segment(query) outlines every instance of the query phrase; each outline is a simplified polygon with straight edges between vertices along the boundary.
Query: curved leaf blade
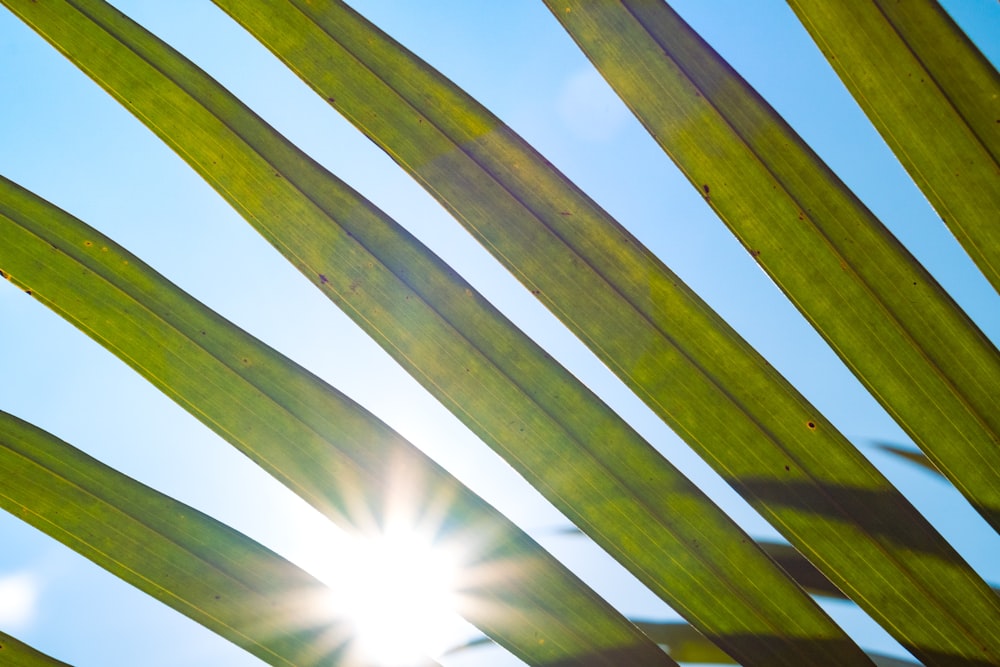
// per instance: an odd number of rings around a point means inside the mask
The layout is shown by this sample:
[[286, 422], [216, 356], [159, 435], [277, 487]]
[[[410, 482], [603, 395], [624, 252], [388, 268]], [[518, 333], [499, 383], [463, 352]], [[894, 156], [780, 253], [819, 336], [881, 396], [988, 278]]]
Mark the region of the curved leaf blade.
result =
[[[687, 623], [671, 621], [664, 622], [640, 620], [636, 619], [635, 623], [652, 639], [658, 643], [674, 659], [687, 664], [738, 664], [730, 656], [719, 650], [717, 646]], [[919, 667], [917, 663], [870, 652], [868, 656], [876, 667]], [[475, 648], [492, 645], [488, 638], [479, 637], [448, 650], [445, 655], [451, 655]]]
[[669, 659], [631, 624], [513, 524], [378, 419], [316, 377], [208, 309], [99, 232], [7, 180], [0, 178], [0, 264], [4, 274], [101, 344], [313, 506], [350, 531], [373, 535], [399, 502], [416, 515], [437, 518], [437, 539], [464, 556], [458, 587], [460, 614], [528, 663], [609, 666], [631, 661], [641, 665], [670, 664]]
[[1000, 225], [995, 224], [1000, 206], [1000, 134], [997, 130], [996, 104], [1000, 96], [1000, 75], [937, 2], [918, 0], [905, 2], [839, 3], [793, 0], [789, 3], [852, 95], [950, 229], [993, 286], [1000, 293]]
[[[937, 665], [967, 659], [1000, 659], [1000, 605], [993, 593], [901, 495], [851, 445], [727, 325], [631, 236], [487, 111], [428, 66], [337, 1], [253, 3], [216, 2], [245, 23], [316, 90], [409, 171], [645, 401], [814, 563], [909, 647]], [[292, 21], [296, 10], [322, 30], [295, 29], [296, 39], [318, 39], [309, 49], [283, 43], [282, 33], [254, 16], [257, 12]], [[593, 33], [610, 38], [621, 26], [609, 2], [573, 3], [569, 16], [600, 14]], [[693, 133], [700, 125], [690, 117], [683, 122]], [[640, 56], [656, 59], [658, 46]], [[558, 3], [560, 18], [568, 3]]]
[[[352, 634], [347, 621], [334, 617], [322, 603], [328, 590], [322, 583], [254, 541], [214, 519], [136, 482], [49, 434], [9, 414], [0, 411], [0, 506], [141, 590], [273, 665], [362, 665], [347, 646]], [[40, 665], [63, 664], [41, 660]], [[9, 658], [0, 651], [6, 666]]]
[[[665, 4], [640, 1], [588, 3], [548, 1], [549, 6], [614, 88], [757, 261], [889, 413], [995, 529], [1000, 529], [1000, 409], [995, 388], [1000, 385], [1000, 354], [944, 290], [787, 125], [780, 116]], [[609, 21], [619, 27], [620, 35], [612, 40], [604, 32]]]
[[[687, 624], [675, 622], [663, 622], [636, 620], [636, 624], [678, 661], [693, 664], [737, 664], [720, 652], [705, 638]], [[919, 667], [918, 663], [869, 652], [868, 656], [877, 667]]]
[[735, 654], [774, 665], [865, 660], [859, 649], [724, 514], [611, 411], [398, 226], [283, 140], [203, 73], [101, 3], [75, 3], [88, 11], [78, 15], [64, 3], [49, 9], [18, 2], [17, 9], [162, 136], [308, 276], [491, 446], [657, 593]]
[[60, 661], [41, 652], [13, 637], [0, 631], [0, 661], [11, 667], [70, 667], [67, 663]]

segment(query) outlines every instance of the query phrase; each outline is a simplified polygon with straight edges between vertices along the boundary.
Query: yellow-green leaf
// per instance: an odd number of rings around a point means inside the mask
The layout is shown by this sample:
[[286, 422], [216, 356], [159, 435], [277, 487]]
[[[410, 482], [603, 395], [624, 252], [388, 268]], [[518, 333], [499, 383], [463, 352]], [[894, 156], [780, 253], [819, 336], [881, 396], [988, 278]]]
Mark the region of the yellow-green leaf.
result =
[[[987, 586], [879, 472], [758, 354], [626, 231], [505, 126], [462, 91], [338, 1], [274, 2], [220, 2], [304, 79], [413, 175], [664, 419], [819, 568], [907, 646], [938, 665], [968, 659], [1000, 660], [1000, 604]], [[632, 43], [635, 19], [616, 2], [552, 3], [559, 17], [581, 22], [603, 49]], [[708, 112], [694, 110], [671, 125], [695, 141], [703, 139]], [[624, 61], [630, 66], [662, 66], [662, 47], [645, 43]], [[662, 3], [644, 1], [640, 6], [655, 12]], [[773, 188], [758, 193], [766, 207]], [[715, 181], [706, 194], [727, 186]], [[816, 650], [811, 661], [828, 658]]]
[[936, 1], [922, 0], [833, 3], [820, 0], [793, 0], [789, 3], [851, 93], [925, 195], [995, 289], [1000, 293], [1000, 227], [997, 223], [1000, 200], [1000, 113], [1000, 75]]
[[163, 137], [315, 283], [547, 497], [649, 586], [711, 637], [745, 660], [789, 665], [864, 660], [863, 655], [838, 627], [718, 509], [627, 425], [391, 220], [288, 144], [210, 78], [140, 28], [96, 1], [38, 6], [31, 3], [8, 3]]
[[[668, 658], [630, 623], [513, 524], [378, 419], [327, 384], [205, 307], [99, 232], [7, 180], [0, 178], [0, 266], [4, 274], [107, 348], [313, 506], [352, 532], [372, 535], [389, 515], [389, 504], [403, 502], [416, 514], [438, 517], [436, 539], [459, 554], [464, 569], [459, 576], [460, 613], [497, 642], [532, 664], [620, 665], [623, 661], [641, 665], [671, 664]], [[36, 503], [53, 502], [40, 493]]]
[[[0, 411], [0, 507], [56, 539], [112, 573], [273, 665], [292, 667], [327, 664], [363, 665], [350, 651], [351, 629], [349, 623], [333, 614], [329, 590], [321, 582], [239, 532], [116, 471], [49, 434], [9, 414]], [[11, 643], [18, 655], [31, 656], [31, 650]], [[25, 661], [25, 665], [63, 664], [38, 658], [39, 662]], [[5, 665], [13, 664], [1, 650], [0, 661]]]
[[[1000, 529], [1000, 409], [996, 389], [1000, 384], [1000, 353], [931, 276], [767, 104], [664, 3], [641, 1], [563, 2], [548, 0], [547, 4], [626, 103], [753, 256], [900, 425], [994, 528]], [[991, 185], [976, 197], [992, 198], [988, 191], [1000, 192], [1000, 178], [993, 172]], [[991, 211], [988, 228], [995, 231], [996, 206], [978, 202]], [[900, 132], [910, 124], [910, 114], [895, 117]], [[891, 76], [882, 82], [882, 88], [895, 86]]]
[[12, 667], [70, 667], [67, 663], [55, 659], [37, 650], [6, 633], [0, 632], [0, 663]]

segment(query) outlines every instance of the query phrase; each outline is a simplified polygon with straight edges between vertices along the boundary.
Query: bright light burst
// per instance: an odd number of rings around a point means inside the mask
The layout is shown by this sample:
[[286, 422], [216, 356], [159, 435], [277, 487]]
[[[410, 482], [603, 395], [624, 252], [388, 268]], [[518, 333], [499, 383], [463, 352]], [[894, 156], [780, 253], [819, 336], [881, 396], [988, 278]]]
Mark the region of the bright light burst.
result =
[[27, 573], [19, 573], [0, 576], [0, 627], [11, 629], [17, 629], [27, 626], [34, 616], [38, 593], [38, 584], [34, 576]]
[[457, 557], [412, 526], [398, 524], [387, 527], [383, 533], [373, 538], [346, 539], [339, 551], [335, 573], [325, 578], [331, 586], [334, 610], [353, 622], [357, 629], [356, 646], [369, 661], [384, 667], [400, 667], [417, 663], [424, 656], [433, 656], [456, 644], [468, 631], [468, 626], [457, 614], [454, 588], [459, 566]]

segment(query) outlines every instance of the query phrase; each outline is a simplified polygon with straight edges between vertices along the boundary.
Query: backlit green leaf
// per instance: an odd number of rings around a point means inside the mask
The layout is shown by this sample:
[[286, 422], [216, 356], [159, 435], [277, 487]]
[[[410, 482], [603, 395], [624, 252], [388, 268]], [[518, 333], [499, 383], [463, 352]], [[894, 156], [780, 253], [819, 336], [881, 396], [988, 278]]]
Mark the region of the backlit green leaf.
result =
[[937, 2], [922, 0], [833, 3], [814, 0], [793, 0], [789, 3], [852, 94], [939, 214], [996, 290], [1000, 293], [1000, 225], [996, 224], [1000, 207], [1000, 136], [997, 107], [1000, 96], [1000, 76]]
[[12, 667], [69, 667], [68, 664], [50, 657], [22, 642], [0, 631], [0, 663]]
[[[240, 533], [117, 472], [49, 434], [0, 411], [0, 507], [56, 539], [112, 573], [247, 650], [271, 665], [363, 665], [347, 646], [352, 636], [349, 624], [333, 615], [328, 589], [313, 577]], [[14, 655], [26, 656], [22, 664], [0, 651], [1, 664], [47, 665], [62, 664], [43, 657], [30, 662], [31, 650], [11, 642]]]
[[[107, 237], [7, 180], [0, 178], [0, 266], [6, 275], [129, 364], [143, 376], [304, 499], [351, 532], [374, 535], [399, 505], [416, 516], [435, 520], [436, 540], [459, 555], [463, 568], [457, 585], [461, 600], [458, 611], [489, 636], [531, 664], [642, 665], [670, 664], [669, 659], [619, 614], [515, 526], [378, 419], [316, 377], [230, 323], [177, 288]], [[35, 502], [49, 502], [43, 492]]]
[[[803, 553], [902, 642], [933, 664], [966, 660], [1000, 660], [1000, 604], [992, 592], [896, 490], [832, 426], [672, 273], [508, 128], [428, 66], [337, 1], [221, 3], [314, 88], [421, 182], [492, 252]], [[629, 44], [636, 20], [617, 3], [552, 3], [556, 13], [588, 26], [595, 43], [606, 45]], [[697, 141], [713, 139], [705, 124], [715, 112], [694, 109], [671, 126]], [[662, 48], [647, 43], [623, 61], [631, 66], [663, 67]], [[768, 212], [770, 184], [758, 194]], [[709, 197], [729, 186], [715, 180]], [[654, 12], [661, 3], [643, 2], [641, 6]], [[817, 651], [811, 661], [828, 658]], [[800, 224], [798, 208], [791, 219]]]
[[791, 665], [864, 659], [858, 648], [740, 530], [629, 427], [398, 226], [287, 143], [195, 67], [100, 2], [37, 5], [30, 3], [8, 3], [160, 134], [316, 284], [544, 494], [649, 586], [707, 634], [746, 660]]
[[[758, 262], [909, 435], [994, 528], [1000, 529], [1000, 410], [996, 389], [1000, 384], [1000, 354], [942, 288], [787, 125], [778, 114], [664, 3], [644, 1], [546, 2], [613, 87]], [[990, 210], [987, 226], [994, 235], [1000, 180], [993, 163], [990, 188], [976, 196], [978, 208]], [[893, 116], [900, 133], [920, 132], [919, 125], [910, 126], [911, 114]], [[893, 89], [896, 79], [889, 75], [880, 86]], [[869, 40], [861, 38], [861, 48], [868, 48]]]

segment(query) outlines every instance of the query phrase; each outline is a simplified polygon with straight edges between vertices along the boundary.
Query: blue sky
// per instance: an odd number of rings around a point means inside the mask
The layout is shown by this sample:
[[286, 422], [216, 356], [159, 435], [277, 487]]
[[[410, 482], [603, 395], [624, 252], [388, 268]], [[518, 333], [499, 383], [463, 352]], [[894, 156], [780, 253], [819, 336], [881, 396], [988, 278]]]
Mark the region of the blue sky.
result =
[[[533, 535], [626, 613], [667, 619], [671, 612], [584, 539], [552, 534], [567, 522], [440, 406], [281, 258], [200, 179], [112, 99], [9, 13], [0, 9], [0, 172], [110, 235], [197, 298], [344, 391], [418, 445]], [[1000, 540], [945, 483], [868, 448], [872, 440], [907, 440], [792, 308], [608, 89], [539, 1], [502, 2], [370, 0], [349, 3], [485, 103], [624, 224], [729, 321], [876, 463], [991, 582], [1000, 582]], [[310, 509], [83, 334], [5, 282], [0, 285], [0, 408], [46, 429], [137, 479], [209, 513], [309, 568], [333, 557], [323, 548], [328, 530]], [[411, 230], [593, 389], [758, 537], [775, 534], [410, 179], [207, 0], [118, 0], [113, 3], [206, 69], [288, 137]], [[687, 0], [671, 4], [761, 92], [943, 284], [994, 342], [1000, 341], [1000, 302], [882, 143], [782, 1]], [[112, 577], [10, 515], [0, 513], [0, 629], [77, 665], [257, 665], [256, 659]], [[995, 64], [1000, 58], [1000, 7], [992, 0], [954, 0], [945, 5]], [[848, 605], [830, 604], [831, 612], [869, 648], [893, 650], [885, 635]], [[518, 661], [499, 651], [485, 650], [445, 664], [512, 665]]]

